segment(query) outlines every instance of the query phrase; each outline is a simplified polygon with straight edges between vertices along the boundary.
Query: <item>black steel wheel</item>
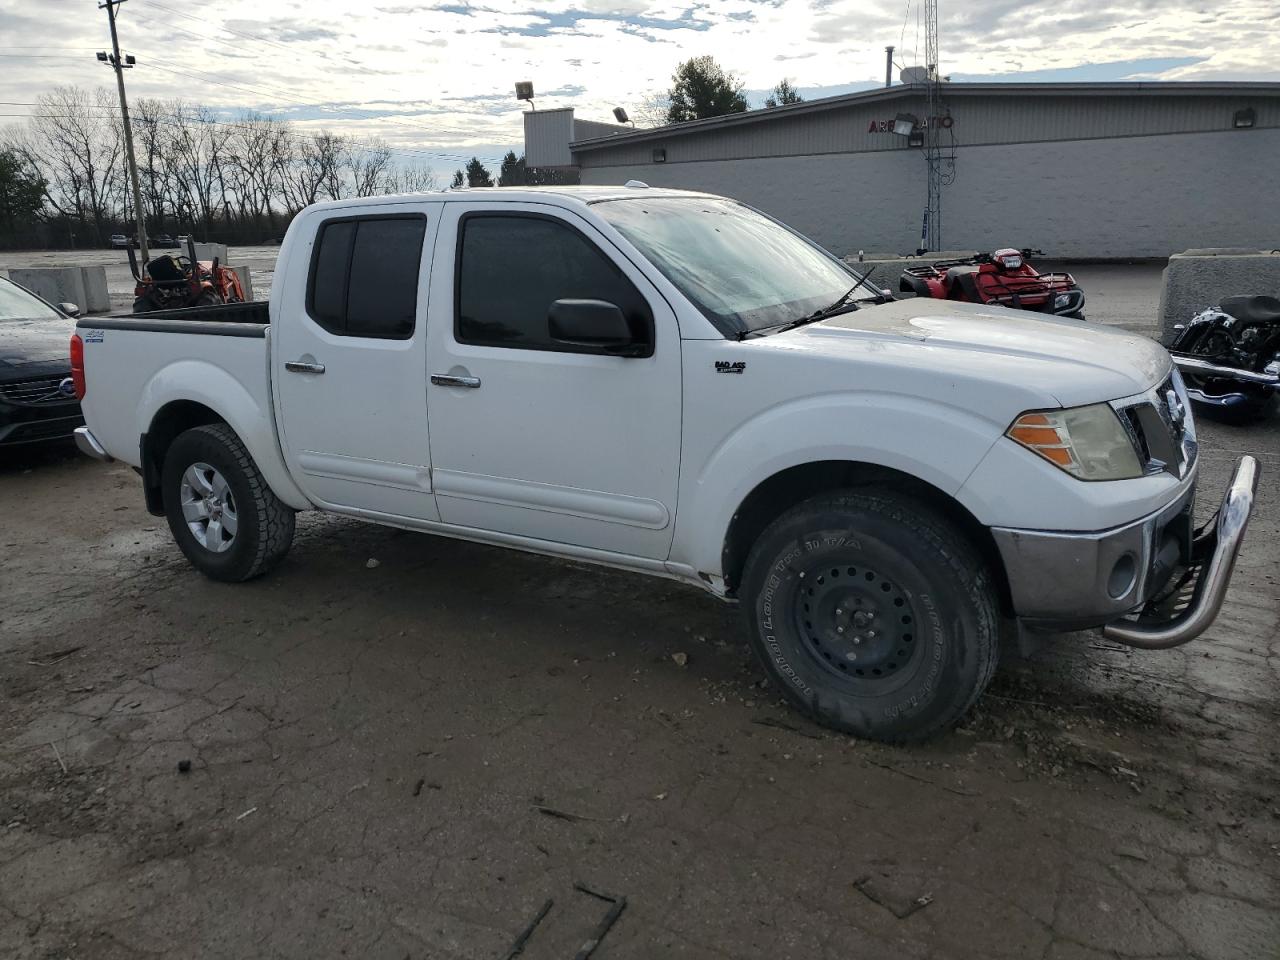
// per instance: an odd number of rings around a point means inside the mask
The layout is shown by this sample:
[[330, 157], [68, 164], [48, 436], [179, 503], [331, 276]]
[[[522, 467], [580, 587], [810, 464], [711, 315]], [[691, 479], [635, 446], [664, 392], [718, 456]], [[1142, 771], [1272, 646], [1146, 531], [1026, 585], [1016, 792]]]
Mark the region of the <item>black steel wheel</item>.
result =
[[904, 589], [875, 569], [833, 565], [816, 556], [803, 563], [797, 573], [797, 597], [793, 605], [794, 628], [808, 641], [808, 649], [818, 665], [854, 687], [863, 679], [867, 689], [883, 689], [892, 678], [904, 676], [918, 658], [922, 647], [915, 643], [915, 612]]
[[888, 491], [848, 491], [816, 497], [786, 512], [761, 534], [750, 553], [739, 592], [748, 621], [749, 641], [763, 667], [790, 703], [822, 724], [866, 738], [902, 742], [925, 739], [951, 725], [971, 707], [994, 673], [998, 653], [997, 598], [992, 576], [980, 552], [956, 526], [924, 503]]

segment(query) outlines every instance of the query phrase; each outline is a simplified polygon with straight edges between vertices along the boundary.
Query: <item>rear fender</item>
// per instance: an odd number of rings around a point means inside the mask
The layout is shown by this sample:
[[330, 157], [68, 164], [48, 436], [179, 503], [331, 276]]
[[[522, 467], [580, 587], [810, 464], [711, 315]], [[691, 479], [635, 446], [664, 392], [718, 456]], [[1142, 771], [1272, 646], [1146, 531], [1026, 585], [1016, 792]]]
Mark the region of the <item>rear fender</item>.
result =
[[[146, 433], [160, 411], [169, 404], [182, 401], [198, 403], [208, 408], [229, 425], [245, 445], [262, 475], [280, 500], [296, 510], [309, 509], [312, 505], [290, 476], [279, 447], [273, 418], [270, 393], [256, 399], [242, 383], [222, 368], [203, 360], [190, 359], [173, 363], [156, 372], [142, 390], [137, 411], [137, 421]], [[266, 372], [264, 368], [263, 382], [266, 386]]]

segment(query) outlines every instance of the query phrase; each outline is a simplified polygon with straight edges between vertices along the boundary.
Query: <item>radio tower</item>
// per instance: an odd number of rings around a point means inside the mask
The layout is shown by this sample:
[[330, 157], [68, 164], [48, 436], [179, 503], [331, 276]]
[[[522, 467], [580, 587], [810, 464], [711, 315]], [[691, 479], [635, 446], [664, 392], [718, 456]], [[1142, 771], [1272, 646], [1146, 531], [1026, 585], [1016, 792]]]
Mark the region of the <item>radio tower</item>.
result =
[[938, 16], [938, 0], [925, 0], [927, 99], [927, 116], [925, 128], [925, 154], [928, 171], [927, 202], [922, 223], [921, 252], [941, 250], [941, 192], [945, 180], [949, 183], [949, 177], [944, 177], [944, 165], [948, 174], [954, 175], [954, 155], [944, 156], [942, 141], [943, 132], [939, 121], [945, 114], [942, 98], [942, 80], [939, 69]]

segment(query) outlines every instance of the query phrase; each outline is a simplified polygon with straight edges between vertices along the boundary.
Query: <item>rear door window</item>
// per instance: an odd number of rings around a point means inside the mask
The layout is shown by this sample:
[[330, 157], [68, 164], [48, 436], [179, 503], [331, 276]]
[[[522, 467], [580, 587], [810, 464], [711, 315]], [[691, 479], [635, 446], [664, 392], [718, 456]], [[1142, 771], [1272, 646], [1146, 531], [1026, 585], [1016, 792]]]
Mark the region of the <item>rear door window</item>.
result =
[[312, 260], [308, 289], [308, 314], [323, 328], [336, 335], [380, 339], [410, 339], [415, 330], [418, 284], [426, 218], [420, 214], [329, 220], [321, 225]]

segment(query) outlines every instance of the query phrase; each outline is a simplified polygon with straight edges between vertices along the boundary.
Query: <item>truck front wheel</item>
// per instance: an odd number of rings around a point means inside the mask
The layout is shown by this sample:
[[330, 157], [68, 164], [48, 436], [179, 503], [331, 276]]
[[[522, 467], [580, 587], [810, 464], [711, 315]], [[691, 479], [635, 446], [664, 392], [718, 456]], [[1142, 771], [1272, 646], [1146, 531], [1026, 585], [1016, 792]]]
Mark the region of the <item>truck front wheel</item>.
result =
[[226, 424], [216, 423], [189, 429], [174, 439], [165, 456], [161, 481], [166, 516], [175, 541], [191, 563], [209, 578], [231, 582], [245, 581], [264, 573], [288, 552], [294, 532], [295, 513], [272, 492], [239, 437]]
[[998, 653], [997, 601], [991, 575], [981, 555], [958, 528], [923, 503], [890, 492], [859, 490], [815, 497], [785, 512], [760, 535], [747, 560], [740, 597], [747, 616], [750, 644], [771, 679], [795, 707], [822, 724], [862, 737], [890, 742], [921, 741], [953, 724], [970, 708], [994, 674]]

